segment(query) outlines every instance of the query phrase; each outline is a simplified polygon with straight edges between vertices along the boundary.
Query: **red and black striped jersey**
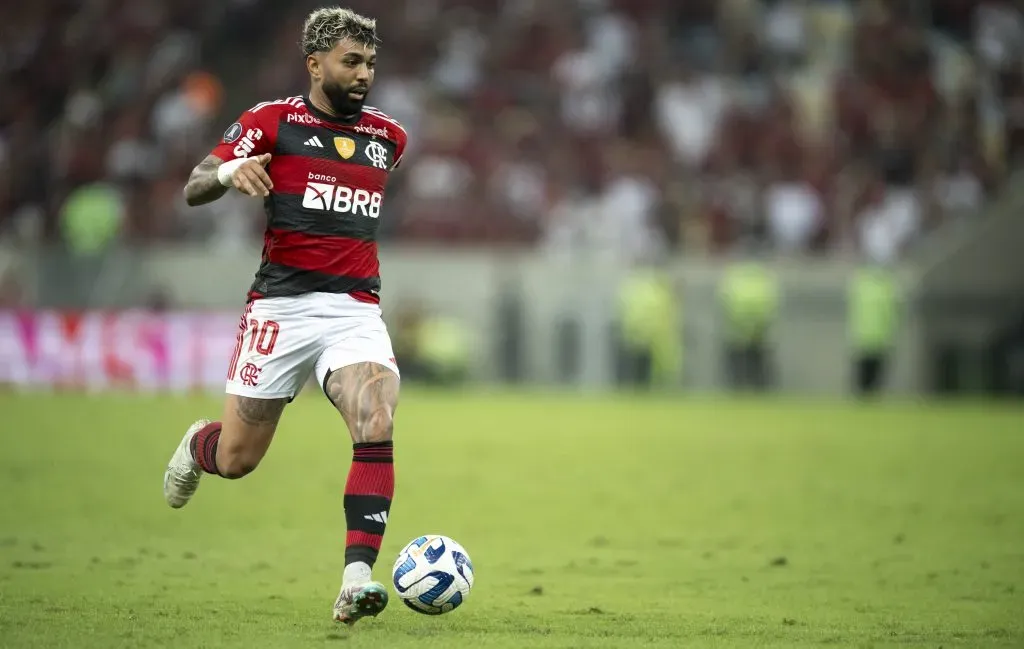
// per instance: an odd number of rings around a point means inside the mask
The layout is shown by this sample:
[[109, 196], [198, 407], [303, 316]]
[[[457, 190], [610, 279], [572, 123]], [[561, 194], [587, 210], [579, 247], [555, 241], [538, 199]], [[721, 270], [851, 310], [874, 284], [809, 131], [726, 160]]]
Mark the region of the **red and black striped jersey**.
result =
[[408, 138], [402, 125], [376, 108], [365, 106], [360, 114], [347, 120], [330, 116], [313, 106], [307, 97], [300, 96], [261, 103], [244, 112], [225, 132], [212, 154], [225, 161], [267, 153], [273, 154], [267, 170], [275, 188], [264, 202], [267, 219], [262, 261], [250, 291], [250, 298], [298, 295], [311, 292], [348, 293], [363, 301], [377, 302], [380, 285], [378, 254], [376, 238], [388, 174], [400, 164]]

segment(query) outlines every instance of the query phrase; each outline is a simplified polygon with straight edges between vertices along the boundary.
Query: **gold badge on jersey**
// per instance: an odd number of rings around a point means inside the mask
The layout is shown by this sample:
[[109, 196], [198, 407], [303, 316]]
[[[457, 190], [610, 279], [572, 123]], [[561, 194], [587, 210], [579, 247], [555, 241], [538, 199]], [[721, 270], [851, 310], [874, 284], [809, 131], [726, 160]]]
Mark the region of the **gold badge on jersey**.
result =
[[355, 141], [347, 137], [334, 137], [334, 143], [337, 151], [343, 159], [349, 159], [355, 154]]

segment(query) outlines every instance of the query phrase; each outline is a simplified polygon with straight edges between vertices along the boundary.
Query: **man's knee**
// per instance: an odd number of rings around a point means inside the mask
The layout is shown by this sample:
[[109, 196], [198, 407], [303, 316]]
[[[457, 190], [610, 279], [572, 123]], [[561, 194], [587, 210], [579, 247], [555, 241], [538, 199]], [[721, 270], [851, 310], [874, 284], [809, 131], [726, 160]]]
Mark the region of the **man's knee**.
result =
[[229, 479], [238, 479], [247, 475], [256, 469], [263, 456], [263, 450], [241, 445], [221, 445], [217, 448], [217, 471], [223, 477]]
[[393, 434], [393, 415], [390, 409], [381, 408], [373, 412], [367, 417], [360, 419], [360, 429], [357, 433], [357, 439], [363, 442], [378, 442], [391, 441]]

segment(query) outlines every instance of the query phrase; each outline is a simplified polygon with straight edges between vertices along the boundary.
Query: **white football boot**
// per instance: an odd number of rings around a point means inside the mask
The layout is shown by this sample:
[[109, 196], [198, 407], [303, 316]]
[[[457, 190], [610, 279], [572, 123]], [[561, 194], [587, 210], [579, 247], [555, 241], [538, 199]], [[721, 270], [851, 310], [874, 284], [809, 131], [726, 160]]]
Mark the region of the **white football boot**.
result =
[[364, 617], [374, 617], [384, 610], [388, 601], [388, 594], [386, 588], [380, 583], [372, 581], [343, 587], [334, 605], [333, 614], [334, 620], [349, 625]]
[[163, 490], [166, 501], [173, 508], [180, 508], [187, 504], [197, 489], [203, 470], [195, 460], [191, 451], [191, 442], [195, 435], [211, 421], [202, 419], [197, 421], [189, 427], [170, 460], [165, 473]]
[[370, 580], [370, 568], [366, 563], [357, 562], [346, 567], [341, 590], [333, 608], [333, 619], [351, 626], [362, 617], [374, 617], [384, 610], [388, 602], [388, 594], [386, 589], [381, 583]]

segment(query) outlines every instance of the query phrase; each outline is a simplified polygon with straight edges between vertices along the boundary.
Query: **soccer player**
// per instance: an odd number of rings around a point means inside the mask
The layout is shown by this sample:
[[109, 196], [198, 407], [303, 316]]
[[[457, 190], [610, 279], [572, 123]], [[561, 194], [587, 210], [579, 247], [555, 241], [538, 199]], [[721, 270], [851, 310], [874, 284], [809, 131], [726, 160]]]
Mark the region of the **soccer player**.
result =
[[342, 8], [321, 8], [310, 14], [303, 25], [302, 46], [311, 86], [308, 95], [263, 102], [244, 112], [225, 132], [213, 152], [194, 169], [183, 191], [189, 206], [216, 200], [231, 189], [263, 200], [267, 220], [261, 264], [249, 292], [228, 372], [225, 405], [221, 421], [198, 420], [187, 430], [164, 475], [164, 495], [171, 508], [182, 508], [193, 496], [204, 473], [237, 480], [255, 469], [268, 449], [285, 406], [294, 398], [312, 373], [349, 428], [354, 450], [343, 498], [347, 533], [342, 587], [333, 608], [334, 619], [348, 624], [383, 611], [388, 599], [384, 586], [371, 580], [371, 569], [377, 558], [394, 491], [392, 424], [399, 393], [399, 372], [379, 306], [379, 281], [376, 237], [386, 181], [401, 160], [408, 139], [400, 123], [364, 102], [374, 80], [377, 38], [375, 21]]

